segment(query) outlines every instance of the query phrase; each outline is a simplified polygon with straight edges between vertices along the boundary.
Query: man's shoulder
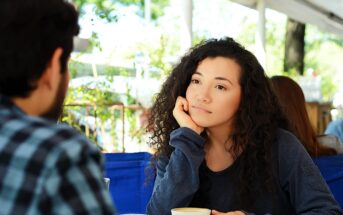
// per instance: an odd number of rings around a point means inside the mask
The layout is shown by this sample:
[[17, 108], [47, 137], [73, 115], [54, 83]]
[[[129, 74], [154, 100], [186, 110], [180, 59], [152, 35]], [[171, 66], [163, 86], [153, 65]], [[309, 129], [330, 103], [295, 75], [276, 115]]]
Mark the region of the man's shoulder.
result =
[[71, 154], [70, 155], [72, 158], [74, 152], [74, 154], [80, 153], [82, 151], [92, 151], [97, 150], [94, 144], [89, 140], [81, 133], [75, 129], [65, 124], [57, 124], [53, 122], [45, 120], [41, 120], [41, 121], [36, 122], [41, 125], [36, 128], [36, 132], [34, 132], [37, 136], [32, 138], [40, 139], [47, 147], [52, 147], [56, 151], [63, 151], [63, 153]]
[[63, 150], [67, 149], [71, 151], [75, 148], [93, 147], [91, 142], [82, 134], [78, 131], [65, 124], [56, 124], [55, 122], [47, 120], [42, 118], [24, 115], [20, 116], [11, 117], [6, 119], [6, 123], [0, 128], [0, 132], [4, 134], [6, 130], [8, 141], [13, 141], [25, 143], [31, 147], [39, 147], [44, 148], [47, 152], [53, 150]]
[[10, 126], [12, 125], [12, 130], [18, 130], [18, 132], [23, 131], [31, 131], [31, 135], [37, 138], [47, 138], [54, 141], [54, 138], [58, 138], [59, 141], [72, 138], [81, 138], [84, 136], [73, 128], [65, 124], [61, 123], [57, 123], [53, 121], [47, 120], [43, 118], [38, 117], [26, 116], [28, 115], [20, 117], [14, 118], [7, 124]]

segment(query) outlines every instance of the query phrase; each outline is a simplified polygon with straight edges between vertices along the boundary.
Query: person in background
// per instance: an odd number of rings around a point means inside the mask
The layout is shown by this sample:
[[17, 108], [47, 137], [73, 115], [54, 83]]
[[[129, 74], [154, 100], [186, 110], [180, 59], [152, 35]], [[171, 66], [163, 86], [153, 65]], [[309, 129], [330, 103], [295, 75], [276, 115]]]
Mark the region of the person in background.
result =
[[328, 155], [334, 155], [338, 153], [343, 153], [343, 144], [341, 144], [338, 138], [334, 136], [324, 135], [317, 136], [312, 128], [306, 108], [305, 97], [301, 88], [295, 81], [288, 77], [284, 76], [272, 76], [271, 80], [274, 92], [277, 96], [282, 109], [289, 121], [290, 128], [291, 130], [304, 146], [308, 152], [312, 157], [316, 157]]
[[74, 215], [106, 215], [115, 213], [110, 196], [104, 183], [102, 168], [102, 156], [94, 144], [90, 143], [85, 137], [69, 127], [55, 123], [60, 116], [68, 87], [69, 75], [67, 64], [73, 47], [73, 37], [79, 33], [78, 15], [73, 6], [65, 1], [61, 0], [0, 0], [0, 122], [0, 214], [24, 214], [28, 215], [49, 214]]
[[336, 120], [335, 120], [331, 122], [330, 122], [325, 131], [325, 134], [329, 135], [333, 135], [337, 136], [340, 140], [342, 143], [343, 141], [343, 119], [338, 119]]
[[176, 66], [163, 85], [152, 108], [149, 123], [152, 129], [151, 144], [157, 148], [155, 156], [156, 178], [153, 193], [147, 207], [147, 215], [169, 215], [172, 208], [183, 207], [200, 207], [212, 209], [212, 215], [275, 214], [281, 215], [304, 214], [343, 214], [316, 166], [302, 145], [293, 134], [283, 129], [289, 128], [271, 88], [270, 83], [256, 57], [231, 38], [208, 40], [191, 49]]

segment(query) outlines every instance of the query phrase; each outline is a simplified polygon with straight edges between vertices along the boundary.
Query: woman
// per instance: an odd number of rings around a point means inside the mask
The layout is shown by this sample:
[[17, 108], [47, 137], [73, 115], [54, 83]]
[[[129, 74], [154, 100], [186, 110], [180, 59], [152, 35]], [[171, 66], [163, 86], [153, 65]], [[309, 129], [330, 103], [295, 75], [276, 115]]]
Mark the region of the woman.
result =
[[340, 142], [338, 138], [334, 136], [325, 135], [317, 137], [312, 127], [307, 113], [305, 101], [305, 97], [301, 88], [295, 81], [288, 77], [284, 76], [273, 76], [271, 80], [274, 92], [278, 98], [280, 104], [282, 109], [289, 121], [290, 128], [293, 133], [300, 141], [304, 146], [309, 154], [313, 157], [316, 157], [328, 155], [334, 155], [338, 152], [343, 152], [343, 146]]
[[158, 149], [155, 155], [157, 174], [153, 193], [147, 208], [147, 214], [156, 215], [170, 214], [171, 208], [193, 206], [213, 209], [212, 214], [234, 214], [238, 215], [247, 213], [264, 214], [300, 214], [314, 211], [324, 214], [342, 214], [320, 174], [311, 159], [297, 139], [290, 133], [278, 127], [287, 127], [263, 69], [254, 55], [230, 38], [218, 40], [214, 39], [203, 43], [191, 50], [174, 69], [164, 84], [152, 108], [150, 122], [153, 127], [152, 144]]

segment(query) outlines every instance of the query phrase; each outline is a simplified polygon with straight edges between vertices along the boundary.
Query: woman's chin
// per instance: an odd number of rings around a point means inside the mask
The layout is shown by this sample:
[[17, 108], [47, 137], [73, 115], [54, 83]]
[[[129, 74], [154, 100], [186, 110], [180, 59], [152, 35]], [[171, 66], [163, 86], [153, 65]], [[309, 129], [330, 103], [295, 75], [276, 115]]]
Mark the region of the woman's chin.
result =
[[205, 121], [198, 120], [194, 119], [196, 120], [193, 119], [193, 120], [197, 126], [204, 128], [209, 127], [209, 123]]

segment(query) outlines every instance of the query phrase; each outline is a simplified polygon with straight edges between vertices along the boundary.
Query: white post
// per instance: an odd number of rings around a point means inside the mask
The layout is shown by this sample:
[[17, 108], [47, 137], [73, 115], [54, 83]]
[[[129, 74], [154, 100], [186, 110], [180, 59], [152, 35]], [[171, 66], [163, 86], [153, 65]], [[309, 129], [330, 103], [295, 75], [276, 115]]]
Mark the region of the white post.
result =
[[145, 20], [149, 23], [151, 20], [151, 0], [144, 0], [144, 12]]
[[180, 5], [181, 17], [181, 30], [180, 34], [181, 48], [182, 53], [186, 52], [192, 45], [192, 25], [193, 7], [192, 0], [179, 0]]
[[266, 8], [265, 4], [265, 0], [258, 0], [257, 2], [258, 18], [256, 36], [256, 54], [259, 61], [265, 70], [266, 68], [266, 50], [265, 37], [266, 39], [265, 32], [266, 25], [265, 12]]

